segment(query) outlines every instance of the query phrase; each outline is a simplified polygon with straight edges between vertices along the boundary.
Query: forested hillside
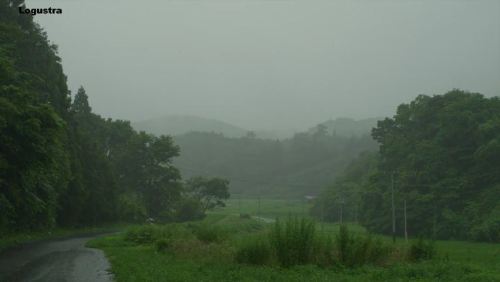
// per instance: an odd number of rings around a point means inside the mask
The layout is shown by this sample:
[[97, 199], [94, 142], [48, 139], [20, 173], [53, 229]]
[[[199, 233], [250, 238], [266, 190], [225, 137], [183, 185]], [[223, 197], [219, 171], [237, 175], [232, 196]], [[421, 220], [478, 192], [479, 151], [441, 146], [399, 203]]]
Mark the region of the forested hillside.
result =
[[[170, 137], [164, 136], [159, 137], [133, 130], [128, 121], [104, 119], [92, 112], [84, 88], [80, 88], [72, 100], [57, 52], [57, 46], [50, 43], [45, 32], [27, 15], [20, 15], [17, 8], [23, 1], [4, 1], [0, 2], [0, 236], [8, 232], [51, 228], [55, 226], [71, 226], [92, 225], [120, 220], [125, 221], [140, 221], [148, 217], [167, 221], [178, 220], [182, 211], [182, 219], [202, 216], [208, 194], [212, 200], [227, 197], [227, 182], [216, 179], [197, 179], [196, 185], [183, 185], [179, 171], [172, 164], [172, 159], [180, 153]], [[213, 187], [217, 187], [216, 196], [211, 192]]]
[[291, 138], [280, 140], [274, 140], [260, 139], [250, 135], [240, 138], [227, 138], [221, 134], [194, 132], [174, 137], [175, 141], [181, 148], [181, 156], [175, 160], [175, 165], [182, 171], [183, 175], [216, 175], [224, 177], [231, 181], [231, 191], [236, 194], [288, 197], [294, 197], [317, 194], [323, 188], [334, 180], [336, 175], [344, 169], [347, 164], [361, 152], [376, 149], [376, 143], [369, 135], [348, 137], [336, 135], [334, 131], [329, 131], [324, 125], [319, 125], [313, 133], [304, 132], [296, 134]]
[[499, 97], [487, 98], [480, 94], [454, 90], [443, 95], [429, 96], [421, 95], [410, 103], [400, 105], [395, 116], [379, 122], [372, 134], [380, 146], [379, 153], [361, 155], [334, 183], [317, 202], [313, 210], [318, 217], [325, 217], [331, 220], [338, 220], [341, 207], [343, 210], [344, 220], [358, 220], [369, 229], [376, 232], [390, 233], [392, 228], [391, 211], [391, 187], [394, 186], [394, 196], [397, 234], [402, 236], [404, 232], [404, 209], [406, 201], [407, 231], [413, 236], [421, 234], [438, 238], [470, 239], [500, 242], [500, 101]]

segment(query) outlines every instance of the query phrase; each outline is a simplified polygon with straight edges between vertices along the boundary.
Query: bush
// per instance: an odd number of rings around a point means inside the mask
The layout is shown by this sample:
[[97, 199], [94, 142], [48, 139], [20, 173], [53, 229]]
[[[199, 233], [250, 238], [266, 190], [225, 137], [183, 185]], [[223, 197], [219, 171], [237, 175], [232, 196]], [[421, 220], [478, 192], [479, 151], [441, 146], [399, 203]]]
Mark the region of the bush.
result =
[[201, 207], [200, 201], [195, 199], [189, 198], [187, 198], [182, 200], [178, 203], [177, 208], [175, 213], [175, 217], [178, 222], [182, 222], [196, 220], [200, 220], [204, 218], [205, 214], [202, 208]]
[[495, 243], [500, 243], [500, 202], [480, 223], [476, 224], [471, 228], [469, 237], [475, 240], [479, 241], [483, 241]]
[[169, 248], [171, 244], [170, 240], [169, 240], [165, 238], [161, 238], [163, 239], [158, 239], [155, 243], [155, 248], [157, 252], [164, 252]]
[[337, 251], [338, 255], [338, 260], [343, 266], [352, 267], [368, 264], [376, 264], [387, 258], [389, 256], [391, 249], [379, 240], [373, 240], [370, 235], [359, 235], [355, 236], [350, 233], [346, 225], [340, 225], [340, 231], [336, 238]]
[[134, 193], [127, 193], [119, 196], [117, 206], [118, 215], [121, 220], [132, 222], [144, 222], [147, 216], [147, 212], [145, 207], [142, 201], [138, 195]]
[[427, 241], [421, 238], [420, 237], [417, 241], [411, 244], [408, 254], [408, 259], [414, 261], [427, 260], [432, 259], [435, 255], [436, 251], [435, 249], [434, 242], [432, 241]]
[[128, 229], [125, 233], [125, 240], [131, 242], [138, 244], [152, 244], [161, 239], [171, 240], [174, 238], [180, 238], [189, 236], [190, 233], [184, 228], [177, 224], [169, 224], [167, 225], [148, 225], [133, 227]]
[[271, 247], [268, 242], [265, 238], [257, 237], [248, 240], [241, 243], [235, 254], [235, 258], [238, 263], [252, 264], [257, 265], [264, 265], [270, 260], [272, 253]]
[[128, 241], [138, 244], [149, 244], [154, 242], [158, 236], [159, 230], [158, 231], [159, 228], [153, 225], [146, 225], [148, 226], [133, 227], [128, 229], [125, 234], [125, 240]]
[[251, 219], [251, 215], [246, 213], [240, 213], [240, 218], [243, 219]]
[[289, 267], [294, 265], [310, 263], [312, 260], [312, 251], [314, 246], [315, 226], [314, 222], [305, 218], [299, 219], [296, 217], [290, 217], [284, 222], [277, 220], [271, 231], [270, 236], [271, 246], [275, 252], [278, 262], [285, 267]]
[[313, 253], [315, 254], [314, 260], [316, 265], [327, 267], [325, 266], [330, 266], [336, 264], [337, 259], [336, 259], [334, 251], [334, 246], [333, 241], [331, 237], [326, 235], [316, 236]]
[[338, 257], [340, 262], [344, 264], [348, 264], [352, 259], [352, 251], [353, 253], [352, 246], [354, 241], [352, 237], [349, 233], [348, 229], [346, 225], [340, 225], [340, 228], [339, 233], [336, 238], [336, 243], [338, 251]]
[[193, 232], [197, 239], [205, 243], [219, 243], [225, 240], [227, 236], [227, 232], [223, 229], [217, 226], [211, 226], [207, 224], [202, 224], [198, 225], [195, 225], [194, 228]]

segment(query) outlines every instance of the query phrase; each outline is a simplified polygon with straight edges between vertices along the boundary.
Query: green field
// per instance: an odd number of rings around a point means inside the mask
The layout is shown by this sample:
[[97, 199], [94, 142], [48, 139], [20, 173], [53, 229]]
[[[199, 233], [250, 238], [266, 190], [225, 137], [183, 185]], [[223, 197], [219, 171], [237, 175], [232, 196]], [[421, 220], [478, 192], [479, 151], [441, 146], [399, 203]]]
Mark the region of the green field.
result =
[[244, 198], [233, 198], [226, 201], [226, 206], [221, 208], [217, 208], [212, 212], [216, 213], [233, 214], [247, 213], [255, 216], [270, 217], [268, 218], [285, 217], [291, 215], [308, 216], [308, 211], [312, 205], [304, 200], [290, 199], [285, 200], [275, 199]]
[[[179, 244], [171, 250], [159, 251], [155, 243], [133, 243], [127, 240], [125, 234], [96, 239], [89, 242], [89, 246], [103, 249], [112, 264], [112, 271], [117, 281], [500, 281], [500, 246], [495, 244], [449, 241], [436, 241], [437, 255], [432, 260], [415, 263], [393, 261], [384, 265], [366, 265], [352, 268], [344, 267], [340, 265], [325, 267], [309, 264], [285, 268], [275, 264], [261, 266], [237, 263], [234, 258], [237, 247], [248, 238], [265, 233], [273, 224], [254, 218], [242, 218], [239, 214], [249, 214], [265, 218], [285, 218], [289, 215], [306, 215], [307, 203], [299, 201], [261, 199], [260, 206], [256, 199], [236, 199], [228, 202], [227, 207], [218, 209], [212, 212], [201, 222], [170, 225], [174, 230], [180, 227], [189, 231], [190, 226], [201, 225], [221, 228], [225, 230], [223, 238], [210, 243], [203, 243], [188, 232], [176, 236], [185, 243]], [[316, 223], [317, 234], [335, 236], [340, 228], [337, 224], [328, 223], [322, 224]], [[351, 223], [348, 228], [356, 233], [365, 233], [364, 229]], [[404, 250], [406, 246], [404, 240], [398, 239], [398, 249]], [[390, 238], [377, 236], [389, 245]]]

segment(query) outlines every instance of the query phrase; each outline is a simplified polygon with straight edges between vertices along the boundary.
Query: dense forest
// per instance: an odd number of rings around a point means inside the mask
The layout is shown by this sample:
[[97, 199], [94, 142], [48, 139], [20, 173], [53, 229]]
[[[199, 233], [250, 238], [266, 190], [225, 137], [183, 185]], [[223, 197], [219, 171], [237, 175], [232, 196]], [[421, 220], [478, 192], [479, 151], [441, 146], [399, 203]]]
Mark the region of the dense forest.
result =
[[196, 178], [195, 185], [182, 182], [180, 171], [172, 165], [172, 159], [180, 154], [171, 137], [153, 135], [135, 131], [127, 121], [104, 119], [92, 112], [84, 88], [80, 88], [72, 100], [57, 52], [57, 46], [50, 43], [45, 32], [34, 22], [31, 16], [19, 15], [17, 8], [23, 1], [0, 1], [0, 233], [49, 228], [56, 226], [68, 226], [91, 225], [121, 220], [126, 221], [139, 221], [149, 217], [160, 220], [169, 221], [184, 219], [200, 217], [207, 208], [222, 204], [217, 200], [229, 197], [227, 192], [228, 182], [222, 179]]
[[454, 90], [443, 95], [428, 96], [424, 95], [419, 96], [410, 103], [400, 105], [394, 117], [379, 121], [377, 126], [372, 130], [372, 136], [380, 145], [378, 153], [365, 153], [358, 157], [317, 201], [312, 211], [316, 216], [335, 221], [340, 220], [340, 213], [345, 221], [358, 221], [374, 232], [390, 234], [392, 227], [391, 191], [394, 191], [395, 214], [397, 234], [403, 237], [406, 212], [407, 232], [414, 236], [422, 235], [436, 238], [457, 239], [467, 239], [500, 242], [500, 125], [500, 101], [499, 97], [487, 98], [480, 94]]

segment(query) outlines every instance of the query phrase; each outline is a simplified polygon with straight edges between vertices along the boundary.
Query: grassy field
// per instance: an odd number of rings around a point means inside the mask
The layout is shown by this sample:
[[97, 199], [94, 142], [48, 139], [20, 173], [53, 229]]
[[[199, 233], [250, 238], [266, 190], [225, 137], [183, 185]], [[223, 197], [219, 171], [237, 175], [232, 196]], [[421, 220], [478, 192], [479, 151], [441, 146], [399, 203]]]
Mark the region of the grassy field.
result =
[[[285, 218], [289, 215], [305, 215], [307, 204], [301, 201], [271, 200], [261, 200], [260, 205], [255, 199], [230, 200], [226, 208], [218, 209], [212, 212], [201, 222], [169, 225], [165, 230], [183, 230], [168, 238], [177, 238], [175, 243], [164, 250], [158, 242], [132, 242], [126, 233], [97, 239], [89, 242], [89, 246], [104, 250], [111, 263], [113, 272], [117, 281], [500, 281], [500, 245], [494, 244], [449, 241], [436, 241], [437, 255], [434, 259], [415, 263], [404, 261], [400, 262], [393, 260], [382, 265], [374, 265], [368, 264], [356, 267], [346, 267], [340, 264], [321, 266], [311, 264], [283, 267], [275, 263], [269, 263], [261, 266], [237, 262], [236, 258], [239, 246], [248, 239], [266, 233], [273, 224], [251, 218], [239, 217], [240, 212], [266, 218]], [[222, 231], [220, 238], [213, 238], [207, 241], [196, 234], [197, 226], [220, 227]], [[319, 224], [315, 225], [318, 234], [336, 236], [340, 227], [335, 224]], [[348, 227], [355, 233], [364, 233], [364, 228], [352, 224]], [[407, 247], [402, 239], [397, 241], [397, 248], [403, 250]], [[376, 236], [389, 245], [390, 239], [382, 236]]]
[[213, 213], [232, 214], [236, 214], [238, 215], [244, 213], [256, 216], [271, 218], [286, 217], [290, 215], [297, 216], [308, 216], [308, 210], [313, 205], [303, 200], [292, 199], [286, 200], [274, 199], [242, 198], [234, 198], [226, 201], [226, 207], [218, 208], [213, 211]]

